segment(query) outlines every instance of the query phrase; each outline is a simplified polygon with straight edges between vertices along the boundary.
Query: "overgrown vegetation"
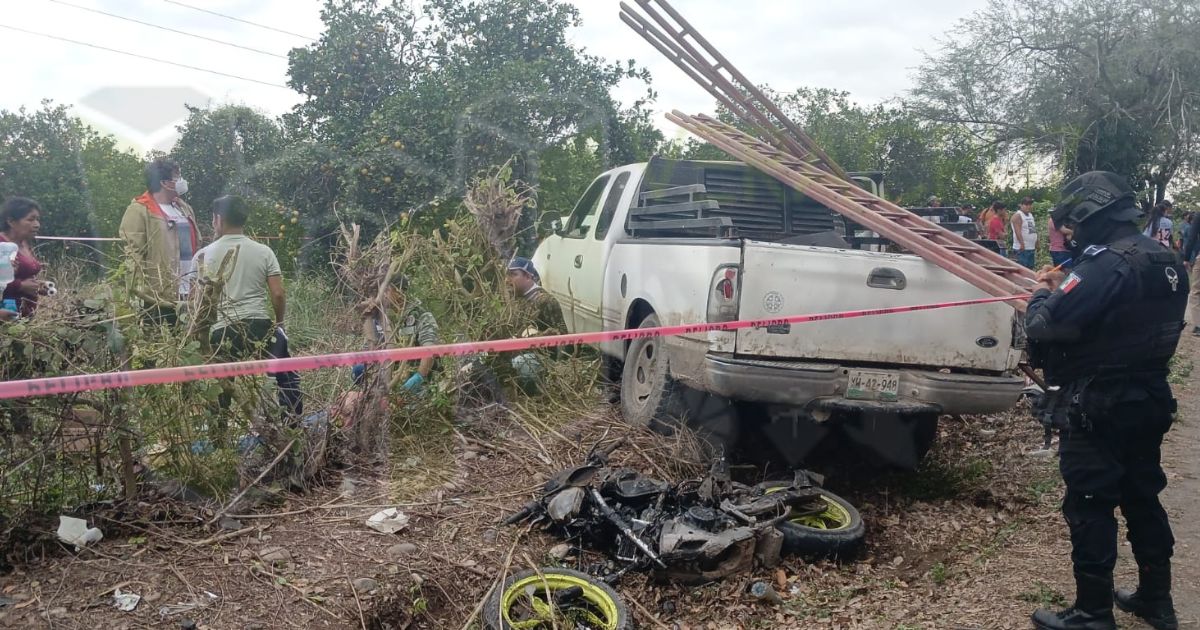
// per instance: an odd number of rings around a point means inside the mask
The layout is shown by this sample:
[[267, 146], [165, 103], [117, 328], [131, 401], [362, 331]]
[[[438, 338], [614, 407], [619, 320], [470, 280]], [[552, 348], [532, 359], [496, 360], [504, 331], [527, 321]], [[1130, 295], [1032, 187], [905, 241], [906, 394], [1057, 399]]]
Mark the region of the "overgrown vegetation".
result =
[[[6, 444], [0, 455], [4, 473], [0, 488], [5, 534], [95, 501], [126, 496], [167, 482], [171, 492], [221, 498], [246, 485], [262, 467], [294, 440], [299, 445], [278, 467], [280, 485], [306, 483], [311, 476], [312, 436], [293, 423], [282, 422], [273, 382], [260, 378], [238, 378], [234, 384], [213, 380], [19, 401], [4, 406]], [[10, 379], [199, 364], [216, 360], [202, 335], [187, 336], [188, 324], [176, 329], [147, 326], [107, 284], [72, 283], [70, 273], [59, 281], [62, 298], [46, 299], [36, 317], [0, 328], [0, 377]], [[511, 246], [512, 231], [483, 230], [472, 213], [463, 208], [441, 231], [426, 236], [410, 228], [396, 228], [379, 241], [410, 274], [410, 296], [427, 303], [437, 318], [443, 342], [515, 337], [529, 324], [530, 312], [505, 284], [503, 245]], [[401, 446], [393, 450], [397, 474], [406, 481], [397, 493], [418, 492], [425, 484], [440, 483], [434, 462], [446, 460], [460, 416], [462, 382], [455, 377], [462, 362], [444, 357], [424, 395], [392, 397], [385, 429]], [[512, 356], [473, 357], [504, 388], [498, 424], [481, 430], [505, 430], [514, 412], [550, 427], [574, 411], [597, 403], [598, 361], [576, 356], [559, 362], [546, 355], [538, 394], [513, 386]], [[363, 349], [361, 317], [354, 307], [362, 296], [324, 274], [286, 279], [290, 303], [288, 329], [293, 354], [320, 354]], [[338, 422], [338, 403], [352, 386], [348, 370], [305, 371], [302, 382], [307, 416]], [[478, 178], [474, 190], [500, 191], [500, 200], [522, 186], [494, 170]], [[225, 409], [216, 402], [224, 391], [232, 391], [233, 402]], [[507, 209], [515, 217], [525, 207], [520, 203]], [[413, 478], [416, 468], [429, 469], [423, 479]]]

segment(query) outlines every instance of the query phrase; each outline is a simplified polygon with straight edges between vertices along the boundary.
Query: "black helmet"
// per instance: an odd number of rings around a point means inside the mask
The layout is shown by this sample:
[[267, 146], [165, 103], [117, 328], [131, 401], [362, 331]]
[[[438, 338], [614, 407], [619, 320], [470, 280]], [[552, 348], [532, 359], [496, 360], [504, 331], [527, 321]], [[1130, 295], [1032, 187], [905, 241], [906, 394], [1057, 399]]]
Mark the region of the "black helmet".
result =
[[1061, 200], [1051, 212], [1051, 217], [1056, 225], [1079, 224], [1105, 210], [1114, 209], [1107, 215], [1112, 219], [1118, 221], [1135, 220], [1144, 214], [1134, 203], [1135, 195], [1125, 179], [1115, 173], [1104, 171], [1090, 171], [1079, 176], [1064, 186], [1061, 192]]

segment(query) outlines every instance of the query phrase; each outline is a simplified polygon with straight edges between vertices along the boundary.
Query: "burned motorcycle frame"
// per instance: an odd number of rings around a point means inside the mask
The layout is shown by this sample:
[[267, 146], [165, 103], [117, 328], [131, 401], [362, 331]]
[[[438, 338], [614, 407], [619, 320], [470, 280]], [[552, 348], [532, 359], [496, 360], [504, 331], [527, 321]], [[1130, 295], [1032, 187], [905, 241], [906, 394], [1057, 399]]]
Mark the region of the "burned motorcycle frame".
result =
[[508, 525], [530, 520], [581, 548], [607, 553], [618, 568], [603, 578], [612, 584], [630, 570], [649, 570], [659, 579], [688, 584], [708, 583], [752, 568], [755, 563], [770, 568], [779, 562], [784, 536], [775, 526], [788, 518], [819, 513], [826, 508], [819, 493], [819, 476], [805, 471], [797, 471], [789, 483], [772, 482], [750, 486], [732, 481], [725, 458], [717, 459], [706, 476], [673, 484], [646, 476], [634, 469], [609, 466], [610, 455], [625, 442], [621, 439], [603, 448], [593, 448], [584, 464], [561, 471], [546, 482], [540, 496], [504, 522]]

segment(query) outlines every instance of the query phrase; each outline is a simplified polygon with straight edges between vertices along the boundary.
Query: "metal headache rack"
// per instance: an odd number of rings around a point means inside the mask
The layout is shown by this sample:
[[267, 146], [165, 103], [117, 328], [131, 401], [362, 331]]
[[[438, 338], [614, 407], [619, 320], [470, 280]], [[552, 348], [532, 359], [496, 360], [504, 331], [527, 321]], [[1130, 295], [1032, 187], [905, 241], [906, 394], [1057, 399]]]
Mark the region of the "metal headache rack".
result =
[[[844, 234], [844, 224], [841, 218], [819, 203], [748, 166], [732, 162], [683, 161], [656, 158], [648, 165], [636, 206], [630, 212], [628, 229], [633, 235], [673, 233], [687, 231], [714, 233], [719, 236], [742, 237], [776, 241], [795, 236], [836, 231]], [[841, 246], [850, 247], [844, 240]]]

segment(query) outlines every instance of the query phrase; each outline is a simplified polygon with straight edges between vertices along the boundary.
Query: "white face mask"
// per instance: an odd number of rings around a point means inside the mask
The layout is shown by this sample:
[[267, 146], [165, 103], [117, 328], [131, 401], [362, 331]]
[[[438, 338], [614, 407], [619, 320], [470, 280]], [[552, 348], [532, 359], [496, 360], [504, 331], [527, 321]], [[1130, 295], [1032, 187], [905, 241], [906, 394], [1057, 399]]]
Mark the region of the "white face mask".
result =
[[175, 188], [174, 190], [176, 194], [180, 196], [185, 195], [188, 191], [188, 184], [187, 180], [181, 177], [174, 181]]

